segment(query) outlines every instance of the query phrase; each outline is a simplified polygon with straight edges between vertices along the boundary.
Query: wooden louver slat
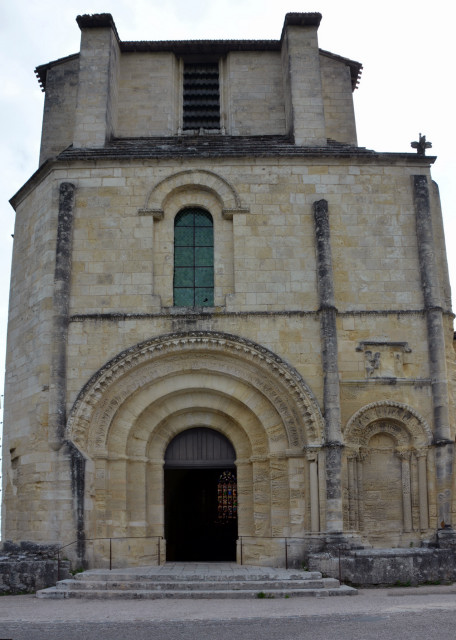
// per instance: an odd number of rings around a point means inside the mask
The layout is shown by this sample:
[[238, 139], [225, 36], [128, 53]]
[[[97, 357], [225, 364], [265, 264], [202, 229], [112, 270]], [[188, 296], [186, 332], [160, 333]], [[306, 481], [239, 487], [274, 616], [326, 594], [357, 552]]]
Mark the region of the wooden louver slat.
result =
[[185, 63], [184, 68], [183, 116], [183, 129], [220, 129], [220, 122], [219, 81], [218, 63]]

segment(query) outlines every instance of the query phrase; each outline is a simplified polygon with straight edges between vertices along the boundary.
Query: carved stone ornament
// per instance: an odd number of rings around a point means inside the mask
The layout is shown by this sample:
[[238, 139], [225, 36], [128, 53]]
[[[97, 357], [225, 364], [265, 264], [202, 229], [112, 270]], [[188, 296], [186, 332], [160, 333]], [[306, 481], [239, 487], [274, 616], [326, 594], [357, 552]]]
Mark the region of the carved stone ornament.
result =
[[378, 370], [380, 365], [380, 359], [381, 355], [380, 352], [373, 352], [368, 349], [365, 353], [366, 368], [366, 372], [368, 376], [373, 376], [376, 370]]
[[[308, 386], [298, 372], [271, 351], [251, 341], [226, 333], [203, 331], [168, 334], [144, 341], [120, 353], [94, 374], [80, 392], [69, 414], [66, 435], [81, 451], [87, 452], [89, 440], [95, 443], [98, 450], [102, 450], [112, 421], [125, 402], [143, 389], [180, 374], [185, 370], [191, 376], [192, 372], [204, 371], [223, 381], [225, 376], [227, 391], [236, 379], [247, 387], [251, 388], [276, 411], [286, 432], [288, 441], [287, 447], [303, 447], [307, 444], [321, 444], [323, 431], [323, 419], [317, 402]], [[264, 427], [268, 433], [268, 438], [274, 440], [274, 427]]]

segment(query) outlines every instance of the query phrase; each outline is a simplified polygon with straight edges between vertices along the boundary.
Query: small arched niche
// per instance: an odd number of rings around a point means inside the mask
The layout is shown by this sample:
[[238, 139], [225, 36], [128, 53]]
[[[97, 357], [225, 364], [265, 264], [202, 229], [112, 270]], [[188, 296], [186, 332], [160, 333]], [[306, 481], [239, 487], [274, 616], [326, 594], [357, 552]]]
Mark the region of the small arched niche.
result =
[[432, 434], [426, 422], [412, 407], [392, 401], [380, 401], [363, 407], [350, 418], [344, 431], [346, 449], [348, 502], [347, 506], [348, 526], [366, 536], [369, 542], [377, 547], [405, 546], [418, 539], [420, 535], [427, 534], [429, 527], [429, 512], [427, 486], [428, 449], [432, 439]]
[[370, 438], [363, 466], [363, 489], [362, 493], [364, 517], [364, 532], [372, 537], [382, 534], [386, 537], [390, 534], [403, 530], [404, 523], [403, 504], [401, 459], [396, 455], [396, 442], [390, 433], [378, 432]]

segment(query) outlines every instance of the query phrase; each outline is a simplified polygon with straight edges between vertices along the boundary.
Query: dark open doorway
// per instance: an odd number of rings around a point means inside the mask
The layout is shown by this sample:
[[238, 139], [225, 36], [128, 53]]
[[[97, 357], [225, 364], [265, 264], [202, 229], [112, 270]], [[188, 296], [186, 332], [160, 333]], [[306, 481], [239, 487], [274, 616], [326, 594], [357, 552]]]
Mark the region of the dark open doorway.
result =
[[235, 561], [236, 555], [237, 517], [229, 519], [218, 517], [218, 483], [222, 472], [218, 469], [170, 469], [165, 471], [165, 527], [167, 547], [167, 560], [182, 561]]
[[236, 561], [237, 516], [237, 489], [234, 463], [235, 453], [231, 443], [222, 434], [207, 428], [194, 428], [181, 433], [169, 444], [165, 457], [165, 518], [166, 556], [168, 561]]

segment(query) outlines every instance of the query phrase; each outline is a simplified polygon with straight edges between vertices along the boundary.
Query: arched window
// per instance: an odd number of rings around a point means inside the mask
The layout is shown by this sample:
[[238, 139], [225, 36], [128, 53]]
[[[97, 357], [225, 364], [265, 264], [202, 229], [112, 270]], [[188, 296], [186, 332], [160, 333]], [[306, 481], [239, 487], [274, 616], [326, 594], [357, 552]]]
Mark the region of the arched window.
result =
[[174, 232], [174, 306], [184, 306], [188, 307], [201, 306], [214, 306], [214, 245], [212, 216], [204, 210], [199, 208], [186, 208], [175, 217]]

